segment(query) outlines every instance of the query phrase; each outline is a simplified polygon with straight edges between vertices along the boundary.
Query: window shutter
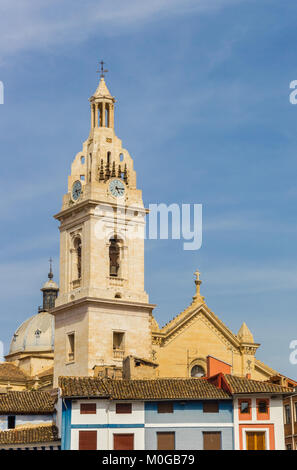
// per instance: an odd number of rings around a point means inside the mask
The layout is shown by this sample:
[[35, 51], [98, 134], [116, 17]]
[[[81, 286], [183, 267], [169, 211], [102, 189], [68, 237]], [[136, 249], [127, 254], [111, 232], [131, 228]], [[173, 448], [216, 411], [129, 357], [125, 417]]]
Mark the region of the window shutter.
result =
[[80, 406], [80, 414], [96, 414], [96, 403], [81, 403]]
[[132, 413], [132, 404], [130, 403], [117, 403], [116, 406], [116, 414], [128, 414]]
[[97, 431], [79, 431], [79, 450], [97, 450]]
[[134, 450], [134, 434], [114, 434], [114, 450]]
[[157, 432], [157, 449], [160, 450], [174, 450], [175, 448], [175, 433], [173, 432]]
[[173, 413], [173, 402], [159, 402], [158, 405], [158, 413]]
[[206, 413], [218, 413], [219, 411], [219, 403], [220, 402], [211, 400], [209, 401], [204, 401], [203, 404], [203, 412]]
[[203, 432], [203, 449], [206, 450], [221, 450], [221, 432]]

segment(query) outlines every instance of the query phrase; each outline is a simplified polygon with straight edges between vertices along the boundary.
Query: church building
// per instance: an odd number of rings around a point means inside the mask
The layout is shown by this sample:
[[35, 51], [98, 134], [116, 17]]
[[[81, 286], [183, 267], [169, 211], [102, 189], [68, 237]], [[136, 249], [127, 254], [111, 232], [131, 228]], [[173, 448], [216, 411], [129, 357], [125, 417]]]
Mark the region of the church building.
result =
[[200, 291], [201, 283], [199, 271], [195, 273], [195, 292], [189, 306], [164, 326], [160, 328], [153, 315], [154, 305], [150, 303], [144, 282], [144, 244], [145, 218], [148, 211], [144, 206], [132, 157], [115, 133], [115, 99], [109, 91], [102, 72], [97, 89], [90, 99], [90, 134], [74, 158], [68, 178], [68, 191], [63, 197], [61, 210], [54, 216], [60, 222], [60, 279], [59, 286], [53, 281], [51, 268], [49, 279], [43, 287], [43, 306], [38, 313], [23, 323], [15, 332], [5, 363], [0, 364], [0, 385], [18, 389], [5, 375], [4, 369], [8, 366], [25, 375], [24, 388], [40, 388], [44, 373], [51, 386], [57, 387], [59, 376], [92, 376], [120, 378], [128, 374], [131, 378], [200, 377], [205, 375], [207, 368], [206, 359], [209, 355], [218, 358], [230, 366], [232, 375], [264, 381], [273, 380], [277, 383], [289, 383], [286, 378], [256, 358], [256, 352], [260, 345], [255, 340], [247, 325], [243, 323], [238, 333], [234, 334], [207, 305]]

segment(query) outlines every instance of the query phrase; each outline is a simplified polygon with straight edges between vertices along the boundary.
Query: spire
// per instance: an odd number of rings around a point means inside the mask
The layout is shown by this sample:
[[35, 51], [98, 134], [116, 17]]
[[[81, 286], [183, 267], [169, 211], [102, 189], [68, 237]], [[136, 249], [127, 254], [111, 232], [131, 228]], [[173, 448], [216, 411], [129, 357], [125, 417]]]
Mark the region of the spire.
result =
[[48, 273], [48, 277], [49, 279], [53, 279], [52, 264], [52, 260], [51, 256], [49, 260], [50, 264], [50, 272]]
[[59, 288], [57, 284], [53, 281], [52, 260], [52, 258], [51, 257], [49, 261], [50, 263], [50, 270], [48, 274], [48, 281], [46, 281], [41, 289], [43, 293], [43, 304], [42, 309], [40, 306], [39, 308], [39, 312], [47, 311], [55, 307], [55, 301], [58, 295]]
[[91, 109], [91, 129], [100, 128], [114, 128], [114, 104], [116, 100], [110, 93], [105, 82], [105, 74], [107, 71], [104, 67], [104, 62], [100, 61], [101, 69], [96, 72], [100, 74], [100, 80], [97, 88], [95, 92], [90, 99]]
[[246, 343], [254, 343], [254, 339], [252, 334], [244, 321], [243, 323], [237, 335], [237, 336], [241, 342]]
[[195, 282], [194, 280], [196, 287], [196, 293], [194, 297], [193, 295], [193, 301], [194, 303], [198, 302], [202, 302], [204, 301], [204, 297], [200, 295], [200, 286], [202, 282], [200, 279], [200, 273], [197, 269], [195, 273], [194, 273], [196, 277]]
[[105, 82], [104, 78], [102, 77], [100, 80], [99, 84], [93, 96], [93, 97], [98, 98], [103, 98], [105, 97], [113, 99], [113, 98], [109, 91]]

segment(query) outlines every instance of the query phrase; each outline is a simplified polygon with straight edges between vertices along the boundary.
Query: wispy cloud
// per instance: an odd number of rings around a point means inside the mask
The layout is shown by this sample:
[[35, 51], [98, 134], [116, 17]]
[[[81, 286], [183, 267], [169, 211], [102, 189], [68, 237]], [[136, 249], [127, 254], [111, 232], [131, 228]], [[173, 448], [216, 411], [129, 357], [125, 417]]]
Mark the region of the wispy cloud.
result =
[[101, 34], [110, 35], [116, 35], [130, 28], [152, 20], [179, 14], [186, 14], [212, 12], [232, 4], [238, 4], [239, 0], [153, 0], [146, 2], [135, 0], [128, 0], [124, 2], [120, 0], [87, 0], [83, 2], [72, 0], [49, 0], [41, 2], [37, 0], [32, 0], [25, 2], [18, 0], [2, 0], [0, 7], [1, 24], [0, 31], [0, 60], [19, 51], [31, 48], [39, 48], [56, 45], [61, 43], [78, 42], [85, 40], [99, 28]]

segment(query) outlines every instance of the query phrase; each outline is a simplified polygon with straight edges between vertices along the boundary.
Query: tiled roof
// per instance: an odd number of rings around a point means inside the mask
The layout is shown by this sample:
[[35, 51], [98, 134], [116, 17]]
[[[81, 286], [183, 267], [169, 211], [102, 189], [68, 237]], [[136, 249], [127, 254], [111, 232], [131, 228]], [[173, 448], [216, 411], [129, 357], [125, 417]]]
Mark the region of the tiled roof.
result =
[[58, 434], [58, 430], [56, 426], [51, 424], [52, 425], [42, 425], [31, 427], [19, 429], [15, 429], [4, 431], [0, 431], [0, 445], [11, 444], [21, 444], [40, 443], [58, 441], [59, 439]]
[[272, 383], [259, 381], [226, 374], [225, 377], [231, 389], [234, 394], [249, 393], [291, 393], [292, 389], [275, 384]]
[[17, 381], [26, 381], [28, 377], [27, 376], [22, 370], [13, 364], [8, 362], [3, 362], [5, 363], [0, 363], [0, 381], [3, 380], [8, 380], [12, 381], [16, 380]]
[[54, 413], [54, 408], [55, 398], [50, 393], [41, 391], [11, 391], [6, 393], [0, 394], [0, 414], [12, 413], [17, 414], [37, 414]]
[[222, 390], [209, 383], [204, 379], [195, 378], [183, 379], [177, 379], [173, 378], [163, 379], [131, 380], [122, 380], [104, 379], [89, 377], [59, 377], [59, 385], [62, 390], [63, 397], [90, 397], [109, 398], [117, 400], [152, 400], [181, 399], [230, 399], [230, 396]]

